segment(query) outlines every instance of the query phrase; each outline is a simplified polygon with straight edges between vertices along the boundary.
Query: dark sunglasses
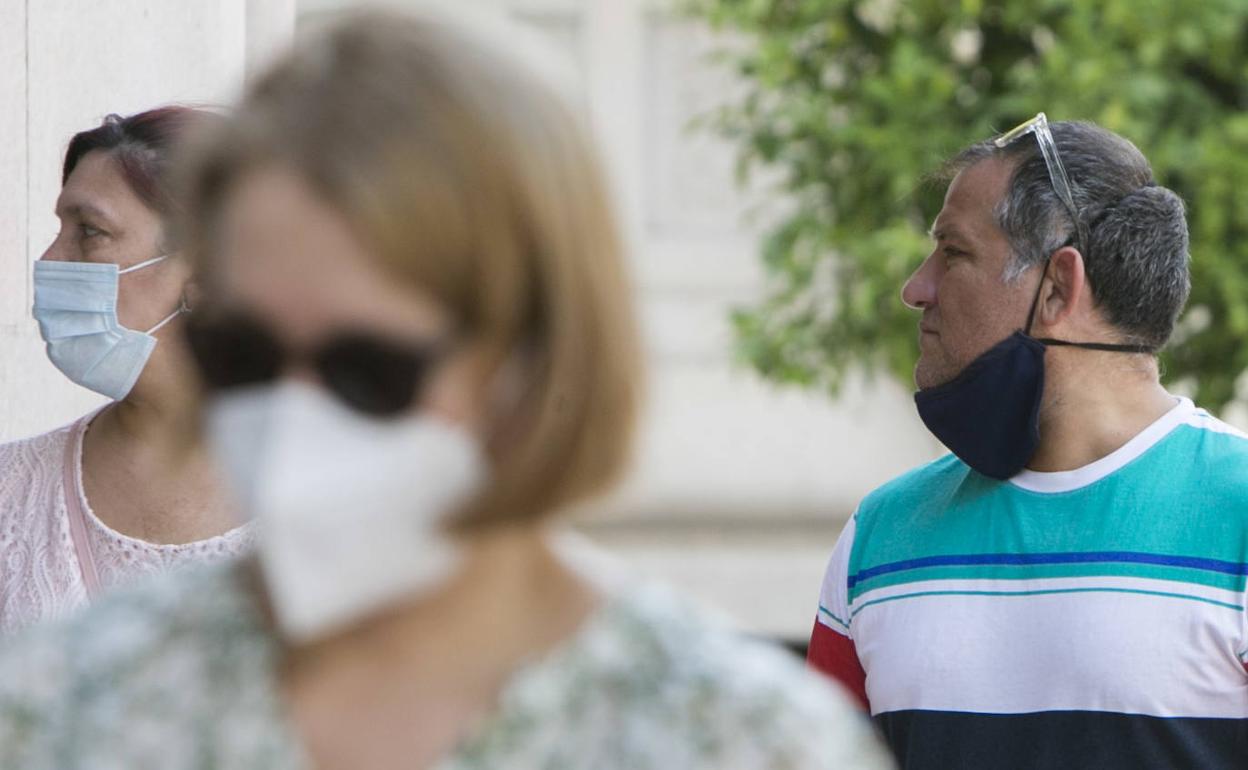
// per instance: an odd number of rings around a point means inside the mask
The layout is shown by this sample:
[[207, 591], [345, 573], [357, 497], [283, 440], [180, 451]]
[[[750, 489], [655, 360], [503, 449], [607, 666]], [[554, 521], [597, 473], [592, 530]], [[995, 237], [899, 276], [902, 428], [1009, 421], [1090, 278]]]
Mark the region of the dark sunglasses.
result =
[[202, 380], [210, 392], [274, 382], [291, 363], [305, 362], [316, 372], [324, 386], [343, 402], [360, 412], [379, 417], [392, 416], [407, 410], [416, 400], [432, 372], [449, 347], [444, 341], [416, 347], [366, 332], [343, 332], [312, 351], [290, 351], [262, 323], [244, 314], [207, 314], [191, 313], [185, 325], [186, 338]]

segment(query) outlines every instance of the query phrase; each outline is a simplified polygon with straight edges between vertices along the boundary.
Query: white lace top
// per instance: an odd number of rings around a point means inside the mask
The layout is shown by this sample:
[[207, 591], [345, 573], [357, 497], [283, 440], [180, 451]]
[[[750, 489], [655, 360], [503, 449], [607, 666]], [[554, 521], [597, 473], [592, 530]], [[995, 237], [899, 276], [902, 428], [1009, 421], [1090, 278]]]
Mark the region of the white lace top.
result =
[[[593, 768], [597, 770], [885, 770], [892, 766], [864, 714], [787, 652], [728, 633], [668, 591], [634, 584], [610, 598], [562, 646], [513, 674], [492, 711], [434, 770]], [[286, 714], [279, 687], [280, 647], [240, 575], [228, 566], [216, 565], [118, 592], [67, 622], [36, 628], [0, 651], [0, 766], [40, 770], [160, 768], [167, 770], [228, 767], [234, 770], [301, 770], [312, 766]]]
[[206, 540], [176, 545], [150, 543], [112, 530], [94, 515], [82, 489], [82, 438], [96, 412], [69, 425], [41, 435], [0, 446], [0, 634], [8, 633], [41, 620], [63, 616], [106, 589], [146, 576], [162, 573], [187, 562], [222, 560], [240, 553], [252, 542], [251, 528], [245, 526]]

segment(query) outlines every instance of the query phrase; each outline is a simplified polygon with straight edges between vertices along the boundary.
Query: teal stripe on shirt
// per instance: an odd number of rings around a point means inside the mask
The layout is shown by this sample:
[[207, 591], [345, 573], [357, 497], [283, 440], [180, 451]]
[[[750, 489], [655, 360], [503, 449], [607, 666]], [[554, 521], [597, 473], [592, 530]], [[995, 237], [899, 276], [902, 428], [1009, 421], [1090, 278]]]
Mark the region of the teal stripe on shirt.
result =
[[1243, 606], [1187, 594], [1111, 587], [1089, 587], [1082, 588], [1056, 589], [1012, 592], [999, 591], [954, 590], [917, 592], [886, 597], [865, 602], [851, 610], [851, 620], [868, 607], [899, 600], [937, 596], [977, 596], [1022, 597], [1044, 595], [1086, 593], [1118, 593], [1143, 595], [1201, 602], [1223, 608], [1243, 612]]

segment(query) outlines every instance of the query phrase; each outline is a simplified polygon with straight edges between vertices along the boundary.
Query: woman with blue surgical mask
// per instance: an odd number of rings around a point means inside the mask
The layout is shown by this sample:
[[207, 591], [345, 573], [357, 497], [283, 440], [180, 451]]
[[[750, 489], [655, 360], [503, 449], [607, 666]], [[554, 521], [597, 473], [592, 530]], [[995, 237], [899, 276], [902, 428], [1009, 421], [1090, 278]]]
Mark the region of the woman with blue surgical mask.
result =
[[215, 118], [209, 113], [184, 107], [165, 107], [126, 117], [109, 115], [100, 126], [73, 136], [63, 163], [63, 186], [54, 208], [61, 225], [57, 236], [33, 268], [34, 315], [51, 363], [73, 382], [110, 400], [106, 406], [50, 433], [0, 446], [0, 633], [78, 608], [110, 587], [190, 561], [222, 558], [241, 552], [250, 536], [245, 528], [236, 528], [213, 463], [201, 448], [184, 444], [196, 380], [179, 330], [189, 306], [190, 269], [170, 239], [165, 221], [179, 210], [166, 173], [175, 144], [197, 125]]

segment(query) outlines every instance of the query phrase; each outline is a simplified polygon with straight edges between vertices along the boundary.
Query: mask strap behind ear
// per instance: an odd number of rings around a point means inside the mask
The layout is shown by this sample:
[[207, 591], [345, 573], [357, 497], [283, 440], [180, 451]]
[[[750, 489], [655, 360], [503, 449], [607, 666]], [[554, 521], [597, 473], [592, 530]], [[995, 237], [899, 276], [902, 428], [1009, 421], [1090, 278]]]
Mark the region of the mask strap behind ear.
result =
[[1145, 345], [1131, 345], [1110, 343], [1076, 342], [1047, 338], [1038, 338], [1037, 341], [1047, 346], [1065, 346], [1098, 351], [1143, 354], [1152, 354], [1157, 352], [1155, 348]]
[[1027, 336], [1031, 336], [1031, 331], [1038, 306], [1038, 303], [1043, 285], [1051, 260], [1051, 256], [1045, 260], [1040, 281], [1038, 285], [1031, 304], [1026, 325], [1024, 332]]
[[182, 313], [189, 311], [189, 307], [183, 299], [179, 306], [169, 315], [145, 333], [149, 335], [154, 334]]
[[[1047, 346], [1065, 346], [1098, 351], [1143, 354], [1152, 354], [1156, 352], [1155, 348], [1145, 345], [1131, 345], [1111, 343], [1085, 342], [1077, 342], [1047, 338], [1033, 338]], [[1031, 336], [1031, 331], [1043, 285], [1051, 261], [1051, 257], [1045, 260], [1040, 282], [1037, 288], [1028, 316], [1027, 325], [1024, 332], [1027, 336]]]

